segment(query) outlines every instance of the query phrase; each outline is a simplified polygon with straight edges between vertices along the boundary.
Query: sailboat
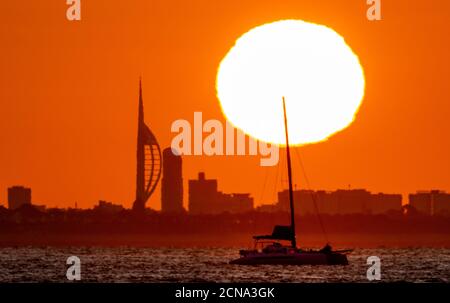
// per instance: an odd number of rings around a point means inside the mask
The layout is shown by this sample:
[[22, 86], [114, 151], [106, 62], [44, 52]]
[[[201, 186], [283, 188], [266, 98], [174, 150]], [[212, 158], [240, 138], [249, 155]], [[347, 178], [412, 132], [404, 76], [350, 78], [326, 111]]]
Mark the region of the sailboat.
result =
[[[289, 188], [290, 216], [290, 226], [283, 226], [279, 225], [275, 226], [271, 235], [262, 235], [253, 237], [255, 241], [254, 249], [246, 250], [240, 250], [240, 258], [230, 261], [230, 264], [247, 265], [261, 265], [265, 264], [270, 265], [348, 265], [347, 255], [352, 250], [346, 250], [334, 251], [328, 243], [321, 250], [303, 250], [297, 247], [296, 238], [294, 204], [293, 196], [292, 175], [288, 130], [285, 98], [283, 97], [283, 106], [285, 130]], [[290, 245], [281, 244], [286, 241], [290, 242]]]

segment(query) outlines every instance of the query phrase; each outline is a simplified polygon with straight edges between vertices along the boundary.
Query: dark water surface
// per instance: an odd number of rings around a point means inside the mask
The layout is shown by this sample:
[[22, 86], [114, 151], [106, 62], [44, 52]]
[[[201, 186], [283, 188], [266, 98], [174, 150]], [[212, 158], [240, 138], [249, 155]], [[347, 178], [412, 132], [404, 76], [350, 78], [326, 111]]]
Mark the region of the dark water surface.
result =
[[349, 257], [350, 266], [250, 266], [228, 265], [229, 261], [237, 257], [237, 249], [212, 248], [206, 249], [164, 249], [123, 247], [119, 248], [88, 248], [20, 247], [18, 248], [0, 248], [0, 282], [66, 282], [66, 259], [71, 256], [78, 256], [81, 261], [81, 276], [83, 282], [367, 282], [366, 274], [368, 267], [366, 261], [369, 256], [378, 256], [381, 260], [382, 282], [395, 282], [399, 281], [418, 282], [450, 282], [450, 249], [426, 248], [394, 249], [383, 248], [379, 249], [356, 249]]

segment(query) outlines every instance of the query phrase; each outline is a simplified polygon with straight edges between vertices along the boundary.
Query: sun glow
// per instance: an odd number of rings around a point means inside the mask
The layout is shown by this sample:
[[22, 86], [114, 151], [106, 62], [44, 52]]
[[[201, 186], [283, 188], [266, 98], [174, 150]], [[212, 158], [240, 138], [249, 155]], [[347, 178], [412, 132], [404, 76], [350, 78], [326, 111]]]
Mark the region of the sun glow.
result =
[[220, 101], [223, 113], [232, 124], [254, 138], [271, 143], [284, 144], [285, 140], [283, 118], [282, 97], [285, 96], [288, 117], [289, 139], [293, 145], [307, 144], [322, 141], [351, 124], [363, 99], [365, 85], [364, 74], [358, 58], [340, 35], [328, 27], [298, 20], [284, 20], [256, 27], [239, 38], [219, 66], [216, 83], [217, 95]]

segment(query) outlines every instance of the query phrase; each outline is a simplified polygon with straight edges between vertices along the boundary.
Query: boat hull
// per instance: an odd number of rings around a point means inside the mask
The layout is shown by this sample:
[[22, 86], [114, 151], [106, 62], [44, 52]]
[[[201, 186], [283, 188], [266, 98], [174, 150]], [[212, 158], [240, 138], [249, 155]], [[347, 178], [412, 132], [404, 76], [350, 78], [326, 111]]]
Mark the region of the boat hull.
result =
[[278, 254], [270, 254], [260, 253], [248, 254], [230, 262], [230, 264], [245, 265], [348, 265], [347, 255], [339, 253], [305, 252], [299, 252], [301, 253], [285, 254], [282, 253]]

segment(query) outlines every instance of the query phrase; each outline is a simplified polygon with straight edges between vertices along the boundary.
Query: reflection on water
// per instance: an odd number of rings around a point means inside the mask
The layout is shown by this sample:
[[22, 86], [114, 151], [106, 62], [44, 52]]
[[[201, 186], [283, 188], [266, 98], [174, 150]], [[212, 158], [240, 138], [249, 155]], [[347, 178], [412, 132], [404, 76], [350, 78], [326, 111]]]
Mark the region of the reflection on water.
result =
[[120, 248], [47, 248], [26, 247], [22, 248], [0, 248], [0, 282], [66, 282], [66, 259], [73, 254], [81, 259], [81, 273], [83, 282], [367, 282], [366, 273], [368, 266], [365, 262], [369, 256], [377, 256], [381, 258], [382, 281], [387, 282], [401, 281], [420, 282], [450, 282], [450, 249], [419, 248], [403, 249], [357, 249], [349, 257], [350, 266], [249, 266], [229, 265], [228, 261], [237, 257], [237, 249], [212, 248], [208, 249], [153, 249], [124, 247]]

